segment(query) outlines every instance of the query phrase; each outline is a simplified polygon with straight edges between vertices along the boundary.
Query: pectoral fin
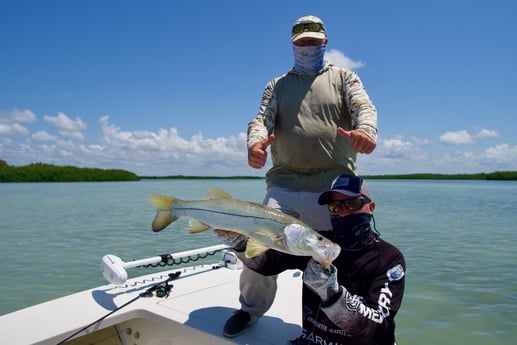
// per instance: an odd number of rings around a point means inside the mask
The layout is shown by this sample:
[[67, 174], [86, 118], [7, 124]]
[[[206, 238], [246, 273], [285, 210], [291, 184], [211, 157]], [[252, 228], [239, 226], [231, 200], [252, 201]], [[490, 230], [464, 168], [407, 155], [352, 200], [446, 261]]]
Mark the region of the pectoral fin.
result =
[[252, 258], [260, 255], [269, 249], [269, 248], [260, 243], [254, 241], [250, 239], [247, 243], [246, 250], [245, 254], [247, 258]]
[[205, 231], [212, 228], [210, 226], [196, 219], [192, 219], [191, 221], [190, 219], [190, 226], [189, 233], [193, 234]]

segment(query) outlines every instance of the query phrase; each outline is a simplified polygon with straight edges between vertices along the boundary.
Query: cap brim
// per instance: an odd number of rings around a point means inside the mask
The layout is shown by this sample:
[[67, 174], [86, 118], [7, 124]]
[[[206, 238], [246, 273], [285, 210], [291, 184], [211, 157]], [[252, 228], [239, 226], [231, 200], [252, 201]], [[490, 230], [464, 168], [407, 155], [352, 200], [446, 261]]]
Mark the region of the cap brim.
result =
[[322, 40], [326, 38], [326, 36], [324, 32], [315, 32], [305, 31], [300, 33], [292, 36], [292, 42], [294, 42], [300, 39], [305, 38], [311, 38], [320, 39]]
[[320, 205], [324, 205], [329, 203], [330, 202], [331, 194], [334, 193], [338, 193], [345, 196], [354, 197], [358, 197], [362, 195], [362, 193], [354, 193], [340, 189], [336, 189], [334, 190], [330, 190], [323, 193], [319, 196], [318, 200], [318, 204]]

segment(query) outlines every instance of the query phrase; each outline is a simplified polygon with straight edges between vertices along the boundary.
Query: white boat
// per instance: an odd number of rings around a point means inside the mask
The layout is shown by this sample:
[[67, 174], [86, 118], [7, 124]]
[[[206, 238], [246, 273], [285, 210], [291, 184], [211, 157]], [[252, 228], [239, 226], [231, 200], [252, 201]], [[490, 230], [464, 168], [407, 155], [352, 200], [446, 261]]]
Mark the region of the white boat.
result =
[[[222, 245], [127, 262], [113, 255], [107, 255], [102, 258], [101, 269], [103, 275], [110, 283], [0, 316], [0, 340], [2, 344], [16, 345], [35, 344], [54, 344], [150, 345], [183, 344], [194, 345], [219, 344], [282, 345], [301, 334], [301, 272], [296, 270], [286, 271], [279, 276], [277, 296], [273, 305], [267, 313], [243, 334], [234, 338], [223, 337], [223, 324], [240, 306], [238, 301], [239, 291], [239, 280], [242, 264], [231, 250]], [[134, 267], [183, 258], [194, 258], [216, 253], [213, 263], [167, 270], [127, 280], [127, 269]]]

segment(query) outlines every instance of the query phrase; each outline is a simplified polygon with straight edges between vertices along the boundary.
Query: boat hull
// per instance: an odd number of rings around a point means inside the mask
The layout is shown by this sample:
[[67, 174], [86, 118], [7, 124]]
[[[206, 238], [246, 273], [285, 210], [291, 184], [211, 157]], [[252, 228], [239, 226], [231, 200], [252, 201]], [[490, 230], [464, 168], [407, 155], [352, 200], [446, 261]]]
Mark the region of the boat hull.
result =
[[[238, 301], [240, 269], [225, 267], [217, 263], [165, 271], [130, 279], [123, 285], [108, 284], [34, 306], [12, 313], [0, 316], [0, 328], [2, 343], [11, 344], [28, 344], [55, 345], [97, 320], [112, 312], [112, 314], [73, 337], [67, 344], [90, 344], [99, 336], [116, 344], [134, 344], [252, 344], [256, 345], [283, 344], [288, 340], [297, 337], [301, 331], [301, 272], [295, 270], [283, 272], [279, 277], [276, 300], [268, 312], [242, 335], [236, 338], [225, 338], [222, 333], [225, 322], [240, 305]], [[180, 276], [171, 282], [173, 286], [168, 297], [161, 298], [156, 296], [135, 298], [154, 285], [167, 279], [170, 273], [181, 272]], [[114, 312], [113, 311], [136, 298], [135, 301]], [[26, 331], [29, 324], [31, 331]]]

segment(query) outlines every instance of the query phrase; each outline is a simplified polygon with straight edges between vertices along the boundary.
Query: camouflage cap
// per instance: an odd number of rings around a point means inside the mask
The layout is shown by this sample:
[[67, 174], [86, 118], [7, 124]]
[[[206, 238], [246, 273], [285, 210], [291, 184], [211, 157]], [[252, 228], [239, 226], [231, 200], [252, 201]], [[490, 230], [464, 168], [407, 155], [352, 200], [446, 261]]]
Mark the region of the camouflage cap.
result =
[[294, 42], [299, 39], [308, 37], [310, 38], [323, 39], [327, 38], [325, 27], [323, 21], [319, 18], [315, 16], [310, 15], [298, 18], [294, 23], [292, 29], [292, 35], [291, 39], [293, 43]]

